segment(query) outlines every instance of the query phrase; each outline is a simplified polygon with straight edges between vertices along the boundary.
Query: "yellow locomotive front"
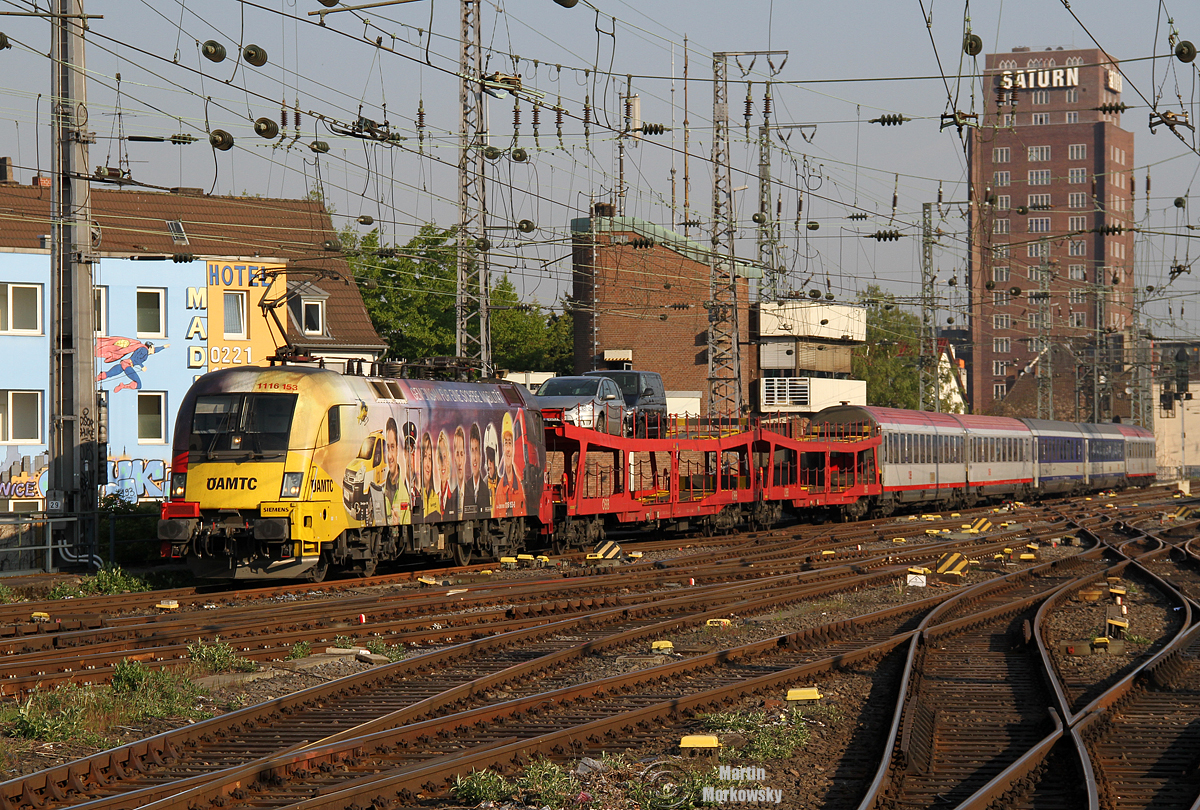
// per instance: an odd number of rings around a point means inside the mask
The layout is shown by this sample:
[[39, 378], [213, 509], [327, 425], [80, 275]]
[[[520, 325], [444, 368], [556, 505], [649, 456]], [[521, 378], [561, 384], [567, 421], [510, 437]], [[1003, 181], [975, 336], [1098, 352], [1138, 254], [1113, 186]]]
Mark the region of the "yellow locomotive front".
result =
[[343, 503], [342, 486], [321, 468], [331, 447], [341, 439], [340, 404], [356, 401], [340, 375], [319, 368], [284, 367], [227, 369], [204, 375], [190, 390], [181, 405], [176, 424], [169, 500], [163, 504], [158, 530], [165, 557], [185, 558], [198, 577], [228, 579], [287, 578], [324, 579], [333, 550], [357, 521]]

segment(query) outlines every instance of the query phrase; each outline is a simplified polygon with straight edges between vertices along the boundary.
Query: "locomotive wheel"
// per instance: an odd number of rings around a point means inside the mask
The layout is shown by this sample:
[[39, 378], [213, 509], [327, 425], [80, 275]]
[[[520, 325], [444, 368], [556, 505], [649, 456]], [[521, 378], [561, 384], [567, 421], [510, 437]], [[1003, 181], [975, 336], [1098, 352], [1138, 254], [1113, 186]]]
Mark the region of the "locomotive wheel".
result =
[[470, 545], [465, 545], [457, 542], [453, 547], [453, 558], [457, 566], [465, 566], [471, 563], [473, 556], [473, 547]]
[[361, 565], [355, 567], [354, 573], [357, 578], [368, 578], [374, 575], [377, 567], [378, 560], [374, 558], [362, 560]]
[[307, 572], [307, 581], [315, 583], [319, 583], [324, 581], [329, 571], [329, 561], [325, 554], [321, 554], [316, 565]]

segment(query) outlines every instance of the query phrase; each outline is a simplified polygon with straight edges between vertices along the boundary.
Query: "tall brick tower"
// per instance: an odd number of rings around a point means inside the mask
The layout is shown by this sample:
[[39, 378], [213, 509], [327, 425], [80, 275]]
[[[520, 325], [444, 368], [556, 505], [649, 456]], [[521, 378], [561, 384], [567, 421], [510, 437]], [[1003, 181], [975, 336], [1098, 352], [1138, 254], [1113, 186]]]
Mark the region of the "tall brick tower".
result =
[[1094, 418], [1105, 420], [1130, 412], [1122, 375], [1132, 357], [1133, 243], [1133, 134], [1120, 127], [1122, 78], [1109, 55], [1098, 49], [1036, 51], [1015, 47], [1012, 52], [986, 55], [984, 84], [988, 94], [978, 127], [970, 131], [969, 156], [971, 186], [969, 271], [970, 285], [970, 394], [973, 411], [1037, 416], [1033, 370], [1040, 362], [1054, 368], [1056, 419]]

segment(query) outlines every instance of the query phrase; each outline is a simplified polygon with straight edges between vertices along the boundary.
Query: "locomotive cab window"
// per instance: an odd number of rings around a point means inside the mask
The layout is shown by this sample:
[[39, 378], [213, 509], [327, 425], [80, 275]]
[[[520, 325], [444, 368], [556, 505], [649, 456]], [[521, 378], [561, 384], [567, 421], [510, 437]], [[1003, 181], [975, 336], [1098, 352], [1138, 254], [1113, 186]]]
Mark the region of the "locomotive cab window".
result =
[[212, 454], [225, 452], [259, 454], [284, 452], [288, 448], [291, 423], [297, 400], [297, 394], [255, 394], [236, 393], [199, 396], [196, 401], [188, 449]]

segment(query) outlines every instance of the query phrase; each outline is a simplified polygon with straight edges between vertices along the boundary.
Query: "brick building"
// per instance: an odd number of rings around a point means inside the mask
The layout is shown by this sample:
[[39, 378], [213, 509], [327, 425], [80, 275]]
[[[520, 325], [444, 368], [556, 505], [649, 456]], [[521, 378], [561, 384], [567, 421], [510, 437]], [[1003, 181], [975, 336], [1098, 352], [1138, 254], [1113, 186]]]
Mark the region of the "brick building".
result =
[[1120, 400], [1123, 384], [1116, 384], [1130, 358], [1134, 252], [1133, 233], [1117, 231], [1132, 225], [1134, 135], [1121, 128], [1121, 76], [1109, 56], [1099, 49], [1035, 51], [1016, 47], [1012, 52], [986, 55], [985, 84], [989, 93], [978, 127], [970, 130], [969, 148], [971, 188], [969, 257], [970, 301], [969, 389], [973, 411], [1036, 416], [1036, 397], [1006, 403], [1022, 371], [1043, 362], [1053, 367], [1055, 391], [1073, 389], [1087, 414], [1091, 413], [1093, 392], [1099, 392], [1101, 419], [1129, 412], [1128, 399]]
[[[574, 252], [573, 280], [575, 372], [630, 367], [661, 372], [671, 402], [673, 392], [687, 392], [703, 412], [707, 402], [710, 277], [707, 248], [671, 231], [637, 219], [612, 217], [611, 207], [600, 204], [594, 217], [573, 220]], [[749, 303], [748, 280], [761, 274], [754, 266], [738, 264], [738, 296], [740, 365], [743, 407], [751, 412], [808, 414], [843, 401], [865, 404], [865, 382], [850, 379], [852, 349], [865, 340], [865, 311], [863, 306], [802, 298], [775, 303]]]
[[[574, 372], [628, 367], [661, 372], [666, 390], [700, 392], [701, 409], [706, 407], [708, 387], [709, 264], [707, 248], [671, 231], [634, 218], [611, 216], [611, 207], [600, 204], [594, 217], [572, 220], [573, 244]], [[744, 405], [751, 405], [750, 382], [758, 377], [756, 355], [749, 343], [750, 316], [748, 278], [758, 276], [757, 269], [739, 264], [738, 292], [740, 358]]]

